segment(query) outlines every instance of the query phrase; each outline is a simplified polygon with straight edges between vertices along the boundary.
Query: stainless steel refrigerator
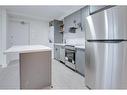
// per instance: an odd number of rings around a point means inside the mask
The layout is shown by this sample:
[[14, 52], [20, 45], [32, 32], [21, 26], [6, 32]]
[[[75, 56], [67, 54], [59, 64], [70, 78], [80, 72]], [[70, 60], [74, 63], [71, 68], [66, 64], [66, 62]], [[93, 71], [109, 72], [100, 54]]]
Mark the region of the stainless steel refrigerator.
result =
[[85, 61], [86, 59], [85, 68], [85, 82], [86, 86], [92, 89], [127, 89], [127, 6], [116, 6], [111, 8], [94, 14], [87, 17], [86, 20], [86, 50]]

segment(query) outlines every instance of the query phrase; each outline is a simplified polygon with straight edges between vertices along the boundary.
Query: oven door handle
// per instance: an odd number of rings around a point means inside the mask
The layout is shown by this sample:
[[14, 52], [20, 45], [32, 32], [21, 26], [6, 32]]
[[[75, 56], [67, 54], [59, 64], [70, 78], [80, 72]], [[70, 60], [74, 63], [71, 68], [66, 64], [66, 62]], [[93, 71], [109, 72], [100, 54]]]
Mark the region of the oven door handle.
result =
[[67, 49], [64, 51], [71, 52], [75, 52], [75, 50], [71, 50]]

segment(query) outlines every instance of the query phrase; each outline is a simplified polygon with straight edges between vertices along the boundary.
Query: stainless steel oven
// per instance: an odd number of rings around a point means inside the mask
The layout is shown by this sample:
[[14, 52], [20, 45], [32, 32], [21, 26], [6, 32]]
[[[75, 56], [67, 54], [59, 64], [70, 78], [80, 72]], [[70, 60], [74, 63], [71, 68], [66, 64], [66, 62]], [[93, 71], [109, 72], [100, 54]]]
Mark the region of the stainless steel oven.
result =
[[65, 63], [66, 65], [74, 70], [75, 70], [75, 47], [70, 45], [66, 45], [65, 48]]

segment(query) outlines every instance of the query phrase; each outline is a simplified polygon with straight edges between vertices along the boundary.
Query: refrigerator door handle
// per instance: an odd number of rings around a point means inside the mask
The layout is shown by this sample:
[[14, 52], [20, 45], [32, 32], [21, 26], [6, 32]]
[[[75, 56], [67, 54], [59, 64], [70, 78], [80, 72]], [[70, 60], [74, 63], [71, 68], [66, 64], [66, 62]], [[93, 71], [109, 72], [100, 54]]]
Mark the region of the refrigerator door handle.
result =
[[127, 40], [88, 40], [86, 41], [90, 42], [103, 43], [120, 43], [124, 41], [127, 41]]

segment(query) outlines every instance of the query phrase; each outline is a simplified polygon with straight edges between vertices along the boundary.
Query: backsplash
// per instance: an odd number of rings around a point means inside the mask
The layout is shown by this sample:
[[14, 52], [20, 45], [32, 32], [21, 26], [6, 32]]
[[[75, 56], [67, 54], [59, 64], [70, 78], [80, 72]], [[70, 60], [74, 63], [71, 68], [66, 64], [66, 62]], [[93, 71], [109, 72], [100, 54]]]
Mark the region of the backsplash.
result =
[[85, 39], [83, 38], [76, 38], [74, 39], [66, 39], [66, 44], [77, 45], [85, 45]]
[[78, 38], [85, 38], [85, 33], [83, 32], [79, 32], [81, 33], [77, 32], [75, 33], [64, 33], [63, 38], [63, 39], [67, 39]]
[[65, 39], [67, 44], [69, 43], [71, 43], [74, 44], [72, 43], [79, 44], [85, 44], [85, 32], [80, 30], [79, 31], [75, 31], [77, 32], [75, 33], [64, 32], [63, 37], [63, 42], [65, 42]]

